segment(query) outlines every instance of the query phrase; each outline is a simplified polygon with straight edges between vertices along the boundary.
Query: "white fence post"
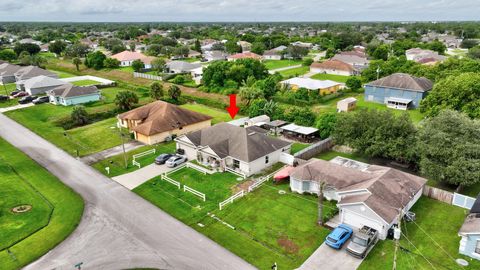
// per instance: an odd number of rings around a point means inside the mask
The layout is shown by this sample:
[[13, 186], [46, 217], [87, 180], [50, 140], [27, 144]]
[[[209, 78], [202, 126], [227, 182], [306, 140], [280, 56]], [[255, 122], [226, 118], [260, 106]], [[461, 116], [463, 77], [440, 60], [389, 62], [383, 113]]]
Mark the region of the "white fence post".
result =
[[222, 210], [224, 206], [230, 203], [233, 203], [234, 200], [238, 198], [243, 197], [245, 195], [244, 190], [241, 190], [241, 191], [232, 196], [228, 198], [224, 201], [219, 203], [219, 209]]
[[165, 174], [162, 174], [161, 177], [161, 179], [166, 181], [176, 186], [177, 186], [178, 189], [180, 189], [180, 185], [181, 186], [179, 182], [174, 180], [170, 178]]
[[205, 194], [200, 192], [185, 185], [183, 185], [183, 190], [184, 192], [187, 191], [203, 199], [203, 201], [206, 201], [206, 197]]

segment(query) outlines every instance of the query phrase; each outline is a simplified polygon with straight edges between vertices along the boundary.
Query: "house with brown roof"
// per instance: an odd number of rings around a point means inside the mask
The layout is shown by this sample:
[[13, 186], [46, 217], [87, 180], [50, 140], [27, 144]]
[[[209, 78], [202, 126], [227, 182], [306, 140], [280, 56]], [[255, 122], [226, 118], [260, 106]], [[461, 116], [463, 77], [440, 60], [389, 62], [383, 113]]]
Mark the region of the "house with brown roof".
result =
[[196, 160], [204, 165], [219, 169], [222, 171], [227, 171], [241, 175], [245, 177], [259, 172], [266, 168], [271, 166], [279, 161], [282, 154], [289, 154], [292, 143], [265, 135], [265, 132], [259, 132], [254, 129], [237, 126], [227, 123], [220, 123], [211, 127], [177, 137], [175, 140], [177, 144], [177, 150], [181, 149], [190, 160]]
[[415, 77], [411, 75], [403, 73], [396, 73], [375, 81], [365, 84], [364, 100], [373, 102], [386, 104], [390, 108], [404, 110], [411, 108], [417, 108], [420, 104], [421, 100], [426, 97], [428, 93], [433, 87], [433, 83], [425, 77]]
[[212, 117], [185, 109], [175, 105], [162, 101], [156, 101], [151, 103], [119, 115], [118, 118], [118, 124], [123, 127], [128, 128], [134, 135], [135, 139], [146, 144], [153, 144], [173, 139], [175, 137], [200, 130], [205, 128], [210, 127]]
[[293, 192], [319, 194], [321, 184], [325, 199], [337, 201], [339, 211], [339, 222], [346, 224], [354, 228], [360, 228], [366, 225], [379, 231], [379, 239], [385, 239], [390, 229], [397, 224], [399, 216], [404, 215], [416, 202], [420, 198], [427, 180], [423, 178], [388, 167], [367, 164], [337, 156], [334, 160], [328, 161], [313, 159], [306, 163], [295, 167], [290, 174], [290, 187]]
[[315, 62], [311, 64], [310, 68], [310, 72], [313, 73], [319, 73], [328, 74], [339, 75], [348, 76], [355, 75], [359, 73], [359, 71], [357, 70], [351, 65], [347, 63], [343, 62], [339, 60], [335, 60], [331, 59], [332, 60], [328, 60], [321, 63]]

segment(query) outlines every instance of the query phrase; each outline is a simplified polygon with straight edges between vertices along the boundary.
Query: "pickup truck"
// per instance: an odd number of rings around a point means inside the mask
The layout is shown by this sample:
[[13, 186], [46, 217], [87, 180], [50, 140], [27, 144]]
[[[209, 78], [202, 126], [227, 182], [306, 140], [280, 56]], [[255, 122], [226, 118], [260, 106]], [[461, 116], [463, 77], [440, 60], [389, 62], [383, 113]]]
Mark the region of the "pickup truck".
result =
[[378, 240], [378, 232], [374, 229], [367, 226], [363, 226], [359, 231], [355, 233], [347, 247], [347, 252], [351, 255], [358, 258], [365, 258], [374, 246]]

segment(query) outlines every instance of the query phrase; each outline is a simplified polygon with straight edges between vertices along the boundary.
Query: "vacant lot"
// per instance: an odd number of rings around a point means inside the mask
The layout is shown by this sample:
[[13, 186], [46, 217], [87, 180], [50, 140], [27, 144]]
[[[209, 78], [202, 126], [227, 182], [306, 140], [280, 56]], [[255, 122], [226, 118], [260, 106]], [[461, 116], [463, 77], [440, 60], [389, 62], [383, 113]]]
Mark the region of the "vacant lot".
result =
[[272, 70], [287, 67], [292, 66], [299, 65], [303, 64], [301, 60], [265, 60], [263, 62], [267, 68], [267, 69]]
[[[0, 239], [2, 239], [0, 247], [0, 269], [18, 269], [43, 255], [67, 237], [75, 228], [79, 222], [83, 211], [83, 202], [81, 197], [24, 154], [0, 138], [0, 187], [2, 199], [0, 205]], [[32, 209], [28, 212], [20, 214], [11, 212], [11, 208], [24, 204], [32, 205]], [[11, 254], [6, 251], [7, 246]]]
[[322, 74], [318, 73], [320, 74], [316, 74], [311, 77], [312, 79], [323, 80], [328, 80], [335, 81], [341, 83], [345, 83], [348, 79], [350, 76], [335, 75], [329, 74]]
[[72, 82], [73, 85], [80, 86], [86, 86], [95, 85], [99, 84], [99, 82], [94, 80], [90, 80], [86, 79], [88, 80], [81, 80]]
[[[220, 122], [227, 122], [232, 120], [228, 112], [225, 109], [224, 111], [213, 108], [201, 104], [197, 104], [189, 103], [187, 104], [181, 105], [181, 107], [197, 112], [205, 114], [210, 116], [213, 117], [212, 121], [212, 125]], [[237, 114], [236, 118], [240, 118], [242, 116], [238, 115]]]
[[[455, 263], [454, 259], [461, 258], [467, 258], [458, 254], [458, 250], [460, 238], [457, 234], [463, 222], [466, 215], [466, 210], [424, 197], [423, 197], [413, 206], [412, 211], [416, 213], [417, 221], [410, 223], [405, 223], [402, 227], [402, 237], [399, 245], [403, 248], [398, 251], [397, 269], [401, 270], [414, 269], [480, 269], [480, 261], [467, 259], [470, 264], [468, 267], [461, 267]], [[378, 269], [379, 265], [383, 265], [383, 269], [391, 269], [393, 264], [394, 242], [389, 240], [379, 242], [362, 264], [359, 269], [362, 270]]]

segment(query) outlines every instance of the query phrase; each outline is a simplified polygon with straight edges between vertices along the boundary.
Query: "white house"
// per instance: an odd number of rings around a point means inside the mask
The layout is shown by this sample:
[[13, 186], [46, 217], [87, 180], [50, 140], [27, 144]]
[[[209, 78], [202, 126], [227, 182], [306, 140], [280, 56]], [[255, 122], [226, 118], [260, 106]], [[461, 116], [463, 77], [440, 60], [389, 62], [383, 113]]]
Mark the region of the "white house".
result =
[[220, 123], [214, 126], [180, 136], [175, 139], [177, 151], [184, 152], [189, 160], [196, 160], [205, 165], [217, 168], [223, 171], [228, 171], [245, 176], [249, 176], [259, 172], [266, 168], [271, 166], [279, 161], [282, 153], [290, 153], [290, 149], [292, 143], [278, 139], [244, 128], [225, 123]]
[[426, 179], [391, 168], [367, 164], [344, 158], [338, 157], [330, 161], [313, 159], [305, 164], [295, 167], [290, 174], [290, 187], [293, 192], [319, 194], [320, 184], [324, 185], [323, 192], [326, 199], [338, 201], [337, 206], [339, 210], [340, 223], [346, 224], [354, 228], [360, 228], [366, 225], [379, 231], [379, 239], [385, 239], [392, 226], [398, 223], [398, 217], [406, 213], [416, 202], [422, 194]]
[[156, 57], [147, 56], [141, 53], [126, 50], [124, 51], [111, 56], [111, 58], [117, 59], [120, 63], [120, 66], [124, 67], [132, 65], [133, 61], [138, 60], [142, 61], [144, 64], [144, 68], [148, 69], [152, 67], [151, 63], [155, 58]]

